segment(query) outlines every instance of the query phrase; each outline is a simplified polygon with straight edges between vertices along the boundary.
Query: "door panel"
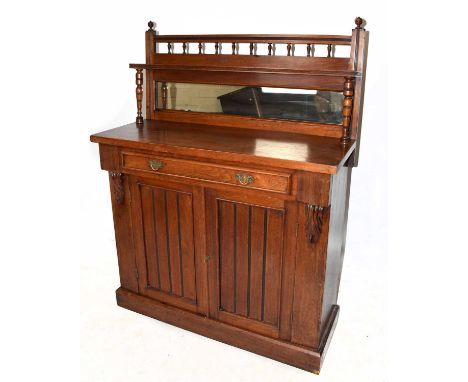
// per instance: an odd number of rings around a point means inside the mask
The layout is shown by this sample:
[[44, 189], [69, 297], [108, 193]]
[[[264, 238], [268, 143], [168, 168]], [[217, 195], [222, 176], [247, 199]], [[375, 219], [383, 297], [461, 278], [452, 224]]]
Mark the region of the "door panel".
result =
[[224, 322], [275, 337], [279, 336], [282, 288], [281, 288], [286, 208], [278, 206], [278, 200], [271, 204], [262, 205], [245, 203], [245, 195], [238, 198], [232, 193], [227, 194], [220, 191], [206, 191], [208, 249], [210, 256], [209, 268], [210, 280], [210, 315]]
[[194, 193], [192, 187], [186, 185], [170, 184], [164, 183], [164, 186], [158, 182], [136, 178], [132, 178], [131, 182], [133, 221], [135, 226], [134, 237], [137, 249], [137, 264], [139, 280], [139, 293], [172, 305], [194, 311], [198, 311], [200, 297], [197, 292], [197, 268], [205, 266], [198, 260], [201, 256], [196, 256], [196, 243], [194, 231]]

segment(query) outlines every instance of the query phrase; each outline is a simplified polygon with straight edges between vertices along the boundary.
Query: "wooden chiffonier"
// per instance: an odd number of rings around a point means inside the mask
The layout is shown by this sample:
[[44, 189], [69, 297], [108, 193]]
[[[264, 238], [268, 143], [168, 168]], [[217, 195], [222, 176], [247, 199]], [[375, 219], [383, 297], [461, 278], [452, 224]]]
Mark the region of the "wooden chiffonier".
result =
[[[338, 319], [337, 297], [344, 254], [351, 171], [357, 162], [363, 99], [368, 32], [363, 27], [363, 20], [357, 17], [352, 35], [158, 35], [151, 21], [146, 35], [146, 64], [130, 64], [136, 71], [137, 122], [90, 136], [99, 145], [101, 168], [109, 174], [121, 285], [117, 292], [117, 302], [120, 306], [197, 333], [315, 373], [319, 371]], [[146, 114], [143, 119], [143, 94]]]

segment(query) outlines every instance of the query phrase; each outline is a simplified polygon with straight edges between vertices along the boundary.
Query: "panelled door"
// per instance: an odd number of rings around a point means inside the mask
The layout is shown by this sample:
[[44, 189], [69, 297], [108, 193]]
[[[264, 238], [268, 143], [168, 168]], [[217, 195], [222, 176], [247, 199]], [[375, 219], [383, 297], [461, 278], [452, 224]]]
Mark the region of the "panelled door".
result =
[[205, 314], [207, 313], [206, 289], [206, 271], [205, 256], [198, 248], [203, 248], [204, 234], [204, 224], [196, 223], [195, 216], [203, 222], [204, 211], [202, 205], [196, 202], [197, 197], [203, 200], [201, 189], [183, 184], [143, 178], [130, 176], [132, 208], [138, 277], [139, 293], [173, 306]]
[[273, 337], [288, 338], [290, 324], [292, 296], [286, 295], [292, 293], [293, 259], [292, 242], [285, 233], [291, 232], [291, 219], [286, 219], [287, 211], [283, 200], [245, 193], [222, 191], [206, 190], [207, 241], [209, 258], [209, 287], [210, 297], [209, 306], [210, 316], [226, 323]]

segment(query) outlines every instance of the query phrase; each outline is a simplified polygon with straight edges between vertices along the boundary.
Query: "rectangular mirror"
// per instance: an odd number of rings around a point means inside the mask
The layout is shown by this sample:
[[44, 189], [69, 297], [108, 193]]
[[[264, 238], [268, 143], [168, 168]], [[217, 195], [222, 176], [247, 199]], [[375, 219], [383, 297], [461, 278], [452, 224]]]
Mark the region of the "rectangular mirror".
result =
[[338, 92], [295, 89], [221, 85], [177, 83], [168, 83], [156, 82], [156, 109], [164, 109], [236, 115], [264, 118], [295, 120], [323, 123], [338, 124], [342, 123], [342, 110], [343, 94]]

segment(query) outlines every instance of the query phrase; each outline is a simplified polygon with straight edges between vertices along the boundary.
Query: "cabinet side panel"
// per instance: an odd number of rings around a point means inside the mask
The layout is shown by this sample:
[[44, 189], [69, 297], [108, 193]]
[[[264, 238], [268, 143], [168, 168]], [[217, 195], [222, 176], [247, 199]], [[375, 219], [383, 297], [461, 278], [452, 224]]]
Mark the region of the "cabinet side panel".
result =
[[295, 275], [297, 231], [297, 217], [298, 203], [289, 200], [286, 204], [284, 239], [283, 247], [284, 251], [282, 262], [281, 288], [280, 319], [280, 338], [287, 341], [291, 340], [293, 302], [294, 292], [294, 279]]
[[352, 170], [352, 159], [346, 165], [339, 170], [337, 174], [333, 176], [332, 184], [330, 220], [326, 269], [321, 322], [321, 332], [331, 311], [337, 300], [339, 286], [345, 247], [346, 232], [348, 209], [351, 174]]
[[109, 176], [111, 187], [111, 195], [115, 234], [117, 251], [119, 268], [120, 280], [122, 287], [138, 294], [138, 283], [136, 266], [135, 261], [135, 253], [132, 232], [132, 227], [129, 192], [128, 177], [121, 174], [116, 176], [118, 176], [124, 191], [124, 196], [122, 201], [116, 193], [113, 185], [116, 181], [115, 177]]
[[329, 219], [329, 207], [318, 210], [307, 204], [298, 203], [298, 233], [297, 242], [293, 310], [293, 317], [291, 338], [292, 342], [317, 349], [319, 345], [320, 335], [320, 326], [323, 290], [326, 263]]

